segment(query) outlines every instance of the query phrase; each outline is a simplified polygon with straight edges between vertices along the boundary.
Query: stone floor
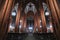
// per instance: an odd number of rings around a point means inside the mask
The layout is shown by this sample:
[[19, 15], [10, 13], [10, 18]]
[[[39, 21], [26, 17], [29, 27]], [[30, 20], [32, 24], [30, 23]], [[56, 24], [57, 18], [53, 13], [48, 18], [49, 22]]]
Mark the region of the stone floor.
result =
[[7, 39], [8, 40], [57, 40], [55, 36], [51, 33], [41, 33], [43, 34], [37, 33], [20, 33], [22, 34], [18, 33], [9, 33]]
[[32, 35], [34, 34], [28, 34], [26, 38], [24, 39], [27, 40], [36, 40], [34, 36]]

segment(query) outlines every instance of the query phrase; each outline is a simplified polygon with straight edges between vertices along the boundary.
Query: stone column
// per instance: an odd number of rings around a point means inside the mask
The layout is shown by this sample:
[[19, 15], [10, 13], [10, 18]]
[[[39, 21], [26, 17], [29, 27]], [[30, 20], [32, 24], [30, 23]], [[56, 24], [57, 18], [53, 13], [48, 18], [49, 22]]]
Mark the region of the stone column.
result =
[[6, 1], [4, 5], [3, 9], [1, 9], [0, 15], [1, 13], [0, 18], [0, 26], [2, 26], [3, 19], [5, 15], [5, 14], [9, 1], [7, 0]]
[[55, 8], [55, 10], [60, 21], [60, 10], [57, 3], [57, 0], [52, 0]]
[[49, 18], [49, 23], [51, 32], [54, 32], [53, 29], [52, 19], [51, 14]]
[[24, 15], [22, 18], [22, 25], [21, 32], [25, 31], [24, 30]]
[[34, 32], [36, 32], [37, 24], [36, 15], [34, 15]]
[[9, 20], [10, 18], [8, 28], [8, 34], [10, 31], [10, 26], [9, 28], [11, 21], [12, 23], [12, 18], [10, 14], [10, 16]]
[[44, 11], [42, 3], [40, 5], [40, 14], [42, 22], [42, 32], [47, 32], [46, 21], [44, 13]]
[[53, 0], [49, 0], [50, 10], [51, 8], [52, 16], [53, 18], [55, 23], [57, 24], [57, 28], [60, 29], [59, 25], [60, 26], [58, 19], [57, 13], [56, 13], [54, 5], [52, 1]]
[[0, 6], [1, 4], [0, 8], [0, 12], [1, 11], [4, 5], [6, 0], [0, 0]]
[[24, 32], [27, 27], [26, 26], [27, 21], [26, 23], [26, 13], [24, 16]]
[[[40, 33], [41, 32], [40, 25], [40, 17], [37, 15], [36, 19], [37, 23], [38, 32]], [[38, 14], [38, 13], [37, 12], [37, 14]]]
[[52, 17], [53, 21], [52, 19], [53, 24], [53, 28], [56, 30], [54, 30], [56, 34], [58, 39], [60, 39], [59, 37], [60, 33], [59, 35], [60, 29], [60, 25], [58, 19], [57, 13], [54, 6], [53, 1], [54, 0], [46, 0], [46, 2], [51, 12]]
[[19, 25], [20, 19], [21, 9], [21, 5], [19, 5], [18, 8], [16, 19], [15, 26], [15, 32], [18, 33], [19, 31]]
[[[3, 40], [8, 30], [7, 30], [8, 29], [8, 20], [9, 20], [9, 16], [11, 13], [10, 13], [12, 9], [12, 6], [14, 1], [13, 0], [6, 0], [6, 2], [4, 6], [4, 10], [3, 10], [3, 13], [2, 13], [3, 15], [2, 16], [4, 16], [4, 18], [3, 17], [1, 18], [3, 21], [1, 26], [1, 30], [0, 30], [0, 38], [1, 38], [1, 40]], [[5, 16], [4, 15], [5, 15]], [[2, 18], [3, 18], [3, 19]]]

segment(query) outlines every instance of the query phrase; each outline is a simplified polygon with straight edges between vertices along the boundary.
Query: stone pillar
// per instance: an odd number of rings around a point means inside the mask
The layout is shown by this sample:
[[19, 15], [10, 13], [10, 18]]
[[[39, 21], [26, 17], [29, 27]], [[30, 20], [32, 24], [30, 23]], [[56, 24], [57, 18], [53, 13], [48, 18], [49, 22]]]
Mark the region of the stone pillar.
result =
[[36, 32], [37, 25], [36, 20], [36, 15], [34, 15], [34, 32]]
[[[2, 4], [2, 0], [0, 0], [0, 6]], [[3, 1], [4, 1], [5, 0], [3, 0]]]
[[18, 8], [16, 19], [15, 26], [15, 32], [18, 33], [19, 31], [19, 25], [20, 19], [21, 9], [21, 5], [19, 5]]
[[53, 1], [54, 0], [46, 0], [46, 2], [51, 12], [52, 17], [53, 21], [52, 19], [53, 24], [53, 28], [56, 30], [54, 30], [56, 34], [58, 39], [60, 39], [59, 37], [60, 33], [59, 35], [60, 29], [60, 25], [58, 19], [57, 13], [54, 6]]
[[57, 0], [52, 0], [55, 8], [55, 10], [60, 21], [60, 10], [57, 4]]
[[10, 16], [9, 20], [10, 18], [8, 28], [8, 34], [10, 31], [10, 26], [9, 28], [11, 21], [12, 23], [12, 18], [10, 14]]
[[6, 0], [0, 0], [0, 6], [1, 4], [0, 8], [0, 12], [2, 10]]
[[42, 32], [47, 32], [46, 21], [44, 13], [44, 11], [42, 3], [40, 5], [40, 14], [42, 22]]
[[21, 32], [23, 32], [24, 24], [24, 16], [22, 16], [22, 17], [21, 21], [22, 20], [21, 24], [22, 28], [21, 26]]
[[24, 32], [27, 27], [26, 26], [27, 21], [26, 23], [26, 13], [24, 16]]
[[50, 14], [49, 21], [50, 29], [52, 33], [54, 32], [53, 29], [52, 18]]
[[[2, 16], [4, 16], [4, 18], [2, 17], [1, 19], [3, 20], [2, 25], [1, 25], [1, 30], [0, 30], [0, 38], [1, 38], [1, 40], [4, 40], [4, 38], [8, 30], [7, 29], [8, 29], [8, 20], [9, 20], [9, 17], [11, 13], [10, 13], [12, 9], [12, 6], [14, 1], [13, 0], [6, 0], [6, 2], [4, 6], [4, 9], [2, 13]], [[4, 16], [5, 15], [5, 16]]]
[[[40, 17], [37, 15], [36, 19], [37, 23], [38, 32], [40, 33], [41, 32], [40, 25]], [[37, 12], [37, 14], [38, 14], [38, 13]]]
[[1, 9], [0, 15], [1, 13], [0, 18], [0, 26], [2, 26], [3, 19], [5, 15], [5, 14], [9, 1], [7, 0], [6, 1], [4, 5], [3, 9]]

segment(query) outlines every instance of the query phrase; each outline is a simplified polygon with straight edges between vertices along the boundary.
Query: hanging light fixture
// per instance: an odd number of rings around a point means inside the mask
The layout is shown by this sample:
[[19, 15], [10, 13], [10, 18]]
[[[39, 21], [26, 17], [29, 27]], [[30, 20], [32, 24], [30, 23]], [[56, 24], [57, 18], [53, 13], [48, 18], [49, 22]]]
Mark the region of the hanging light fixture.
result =
[[16, 16], [16, 12], [12, 12], [11, 16], [12, 14], [12, 16]]
[[49, 12], [45, 12], [45, 15], [48, 16], [49, 16]]

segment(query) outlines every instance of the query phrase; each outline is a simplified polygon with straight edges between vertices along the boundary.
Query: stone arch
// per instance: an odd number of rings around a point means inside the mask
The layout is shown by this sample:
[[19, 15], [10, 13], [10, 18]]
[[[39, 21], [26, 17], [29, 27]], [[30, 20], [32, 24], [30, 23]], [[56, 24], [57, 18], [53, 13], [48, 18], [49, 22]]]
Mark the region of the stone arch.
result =
[[27, 13], [29, 11], [33, 11], [34, 13], [34, 15], [37, 11], [37, 10], [35, 6], [32, 2], [29, 2], [26, 6], [24, 12]]

